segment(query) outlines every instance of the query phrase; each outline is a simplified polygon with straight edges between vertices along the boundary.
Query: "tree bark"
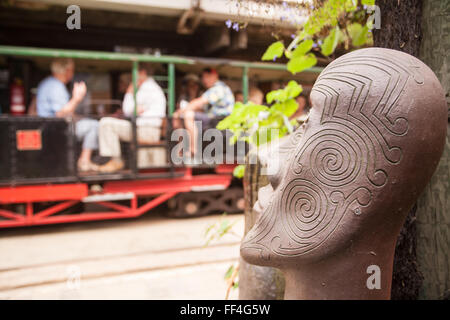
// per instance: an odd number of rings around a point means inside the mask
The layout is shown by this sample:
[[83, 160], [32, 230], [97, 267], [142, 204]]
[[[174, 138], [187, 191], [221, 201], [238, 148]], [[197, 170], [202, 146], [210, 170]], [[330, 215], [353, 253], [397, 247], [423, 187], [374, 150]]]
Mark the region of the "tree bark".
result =
[[422, 33], [421, 28], [422, 0], [375, 0], [376, 5], [379, 6], [381, 15], [381, 28], [373, 31], [374, 41], [374, 46], [393, 49], [405, 52], [417, 57], [419, 56], [421, 37]]
[[[394, 264], [391, 299], [430, 299], [449, 298], [450, 278], [450, 247], [450, 143], [448, 138], [442, 159], [431, 182], [410, 212], [407, 218], [397, 241]], [[381, 29], [374, 31], [374, 46], [389, 48], [406, 52], [422, 59], [437, 75], [446, 92], [448, 104], [450, 100], [450, 61], [447, 52], [450, 42], [450, 22], [449, 18], [450, 0], [424, 0], [423, 9], [421, 0], [377, 0], [376, 4], [380, 7], [381, 17]], [[254, 265], [244, 266], [240, 279], [240, 298], [249, 299], [264, 299], [283, 298], [284, 284], [280, 279], [280, 273], [270, 268], [256, 270]], [[252, 208], [257, 196], [257, 190], [268, 182], [259, 173], [259, 165], [247, 166], [244, 181], [244, 187], [246, 198], [246, 233], [253, 225], [256, 218]], [[425, 37], [422, 42], [422, 29]], [[447, 134], [450, 135], [450, 126]]]
[[[283, 299], [284, 293], [284, 275], [276, 268], [257, 266], [246, 262], [240, 257], [239, 288], [239, 299], [244, 300], [279, 300]], [[259, 188], [268, 184], [267, 175], [260, 175], [261, 165], [258, 161], [256, 164], [246, 164], [245, 173], [243, 180], [245, 200], [245, 234], [252, 228], [257, 218], [257, 214], [252, 209], [257, 199], [258, 192]]]
[[[450, 219], [450, 146], [448, 137], [446, 146], [439, 165], [430, 183], [409, 215], [398, 239], [395, 256], [392, 289], [392, 299], [433, 299], [450, 298], [450, 259], [449, 255], [450, 239], [449, 223]], [[447, 52], [450, 41], [450, 1], [446, 0], [408, 0], [395, 1], [387, 0], [377, 0], [376, 4], [380, 7], [381, 17], [381, 29], [374, 32], [374, 45], [403, 51], [411, 54], [421, 59], [435, 72], [444, 88], [449, 103], [450, 80], [449, 76], [450, 60]]]
[[[430, 183], [417, 202], [417, 262], [424, 279], [419, 292], [419, 299], [450, 299], [450, 124], [447, 130], [447, 140], [443, 155], [436, 171]], [[420, 57], [435, 73], [439, 79], [446, 93], [447, 105], [450, 106], [450, 57], [448, 50], [450, 43], [450, 0], [424, 0], [423, 5], [422, 27], [423, 35], [420, 53]]]
[[[393, 49], [405, 52], [419, 58], [421, 35], [421, 24], [422, 0], [377, 0], [376, 3], [380, 7], [381, 19], [381, 28], [373, 31], [374, 41], [374, 46]], [[417, 299], [419, 295], [419, 290], [422, 284], [423, 277], [418, 268], [416, 255], [417, 241], [416, 218], [416, 204], [410, 211], [397, 240], [394, 261], [391, 294], [391, 299], [396, 300], [408, 300]]]

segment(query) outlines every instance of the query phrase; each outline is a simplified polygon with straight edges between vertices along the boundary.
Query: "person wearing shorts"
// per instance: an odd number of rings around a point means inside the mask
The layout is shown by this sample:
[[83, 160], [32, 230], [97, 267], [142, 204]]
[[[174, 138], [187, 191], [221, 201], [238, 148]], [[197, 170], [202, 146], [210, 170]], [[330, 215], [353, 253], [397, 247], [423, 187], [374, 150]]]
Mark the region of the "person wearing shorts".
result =
[[98, 170], [98, 166], [90, 160], [93, 150], [98, 150], [98, 121], [93, 119], [74, 117], [76, 108], [82, 103], [87, 91], [85, 82], [75, 82], [73, 86], [71, 97], [66, 85], [73, 80], [74, 76], [75, 65], [73, 60], [68, 58], [59, 58], [53, 60], [51, 64], [51, 70], [52, 74], [40, 82], [37, 89], [36, 104], [36, 111], [38, 116], [43, 117], [59, 117], [63, 118], [68, 117], [76, 119], [75, 126], [75, 133], [78, 140], [82, 141], [82, 150], [77, 163], [77, 167], [80, 172], [94, 171]]
[[[150, 64], [140, 63], [138, 69], [138, 77], [137, 81], [138, 89], [136, 96], [137, 108], [137, 116], [136, 120], [137, 132], [137, 139], [138, 143], [155, 143], [160, 141], [161, 133], [161, 128], [163, 120], [166, 116], [166, 98], [163, 90], [152, 77], [153, 70]], [[103, 173], [113, 173], [123, 169], [125, 165], [121, 155], [121, 141], [130, 142], [132, 139], [132, 124], [129, 120], [110, 117], [105, 117], [100, 120], [99, 127], [99, 150], [101, 156], [111, 158], [107, 163], [99, 167], [99, 171]], [[130, 84], [125, 95], [122, 107], [125, 116], [131, 117], [135, 110], [133, 91], [133, 84]], [[153, 148], [147, 152], [151, 159], [152, 164], [162, 164], [165, 160], [165, 152], [159, 148]], [[144, 149], [140, 149], [137, 154], [138, 160], [138, 167], [141, 160], [145, 158], [143, 154]]]
[[223, 117], [227, 116], [231, 113], [235, 103], [234, 96], [230, 88], [224, 82], [220, 81], [217, 71], [212, 68], [207, 68], [202, 71], [201, 81], [207, 89], [200, 97], [191, 101], [185, 108], [177, 110], [173, 115], [175, 119], [183, 118], [185, 127], [188, 130], [190, 139], [190, 151], [192, 155], [195, 155], [197, 148], [197, 141], [198, 131], [195, 125], [196, 121], [200, 121], [203, 128], [208, 128], [212, 119], [215, 117]]

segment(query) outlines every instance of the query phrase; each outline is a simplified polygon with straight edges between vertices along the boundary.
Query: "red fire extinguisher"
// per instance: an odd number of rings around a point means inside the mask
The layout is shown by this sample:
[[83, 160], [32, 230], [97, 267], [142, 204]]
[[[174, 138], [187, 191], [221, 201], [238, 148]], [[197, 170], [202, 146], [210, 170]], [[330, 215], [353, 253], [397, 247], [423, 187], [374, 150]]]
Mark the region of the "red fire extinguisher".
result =
[[21, 115], [25, 114], [26, 109], [25, 106], [25, 93], [23, 85], [21, 80], [17, 78], [16, 78], [10, 87], [10, 113], [13, 115]]

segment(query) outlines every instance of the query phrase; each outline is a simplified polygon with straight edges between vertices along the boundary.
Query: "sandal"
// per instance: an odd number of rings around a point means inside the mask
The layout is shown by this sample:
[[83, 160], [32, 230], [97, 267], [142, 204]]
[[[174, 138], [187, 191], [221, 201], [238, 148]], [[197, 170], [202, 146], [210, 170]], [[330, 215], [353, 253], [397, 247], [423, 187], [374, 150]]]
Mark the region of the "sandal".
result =
[[118, 171], [124, 168], [124, 162], [121, 160], [112, 159], [105, 164], [99, 167], [99, 171], [103, 173], [110, 173]]
[[99, 170], [99, 166], [89, 161], [90, 162], [80, 161], [82, 162], [78, 162], [77, 168], [78, 166], [78, 171], [83, 172], [93, 171], [97, 171]]

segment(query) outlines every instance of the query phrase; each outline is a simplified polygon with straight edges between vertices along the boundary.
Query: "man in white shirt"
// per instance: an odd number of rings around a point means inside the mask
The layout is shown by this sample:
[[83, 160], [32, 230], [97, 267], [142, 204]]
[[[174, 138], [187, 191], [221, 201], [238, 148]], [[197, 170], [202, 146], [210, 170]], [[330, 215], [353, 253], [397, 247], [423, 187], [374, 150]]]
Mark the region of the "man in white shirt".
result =
[[[166, 117], [166, 98], [164, 92], [151, 76], [151, 67], [146, 64], [140, 64], [138, 76], [138, 90], [136, 95], [137, 105], [137, 116], [136, 120], [137, 130], [137, 137], [138, 143], [151, 143], [160, 141], [161, 131], [162, 119]], [[132, 126], [131, 121], [109, 117], [105, 117], [100, 120], [99, 127], [99, 151], [101, 156], [111, 157], [110, 161], [98, 169], [102, 172], [114, 172], [124, 168], [124, 163], [121, 157], [120, 141], [130, 142], [132, 138]], [[133, 115], [134, 109], [133, 84], [130, 84], [125, 95], [122, 107], [123, 112], [125, 116], [130, 117]]]

